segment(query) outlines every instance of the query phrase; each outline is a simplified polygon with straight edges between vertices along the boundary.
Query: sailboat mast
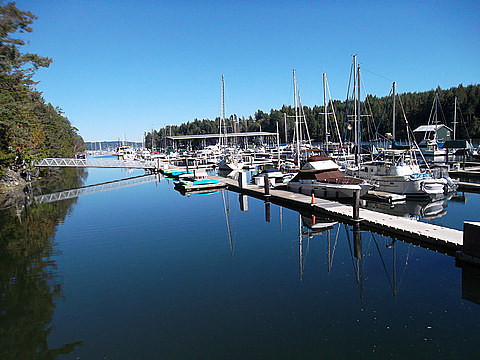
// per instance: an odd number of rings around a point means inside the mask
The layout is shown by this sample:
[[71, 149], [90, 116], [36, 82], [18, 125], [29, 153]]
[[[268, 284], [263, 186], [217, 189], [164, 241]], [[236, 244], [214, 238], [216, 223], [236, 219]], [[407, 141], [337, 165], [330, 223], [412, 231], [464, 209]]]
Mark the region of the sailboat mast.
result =
[[453, 140], [456, 140], [456, 118], [457, 114], [456, 116], [457, 106], [457, 97], [455, 97], [454, 113], [453, 130]]
[[294, 97], [295, 117], [295, 126], [296, 142], [297, 162], [297, 166], [300, 166], [300, 153], [299, 134], [298, 113], [297, 97], [296, 80], [295, 73], [295, 69], [293, 69], [293, 73], [294, 91]]
[[325, 135], [325, 139], [324, 148], [326, 154], [328, 150], [328, 131], [327, 112], [326, 92], [326, 73], [323, 73], [323, 83], [324, 107], [324, 115]]
[[435, 129], [434, 136], [435, 144], [437, 141], [437, 135], [438, 117], [438, 95], [436, 92], [435, 97]]
[[357, 89], [358, 105], [358, 133], [357, 137], [358, 141], [357, 150], [357, 164], [358, 170], [360, 169], [361, 153], [361, 110], [360, 89], [360, 65], [358, 65], [357, 81], [358, 91]]
[[358, 151], [358, 123], [357, 102], [356, 85], [357, 83], [356, 60], [357, 54], [353, 55], [353, 82], [354, 112], [354, 142], [357, 149], [356, 148], [355, 155], [355, 162], [357, 166], [359, 166]]
[[[221, 121], [223, 126], [223, 131], [226, 141], [226, 134], [225, 117], [225, 107], [224, 90], [224, 76], [222, 73], [222, 117]], [[226, 142], [225, 140], [225, 144], [226, 146]]]
[[395, 112], [396, 114], [395, 107], [395, 98], [396, 86], [396, 82], [393, 82], [393, 116], [393, 130], [392, 134], [394, 143], [395, 141], [395, 128], [396, 130], [395, 121]]

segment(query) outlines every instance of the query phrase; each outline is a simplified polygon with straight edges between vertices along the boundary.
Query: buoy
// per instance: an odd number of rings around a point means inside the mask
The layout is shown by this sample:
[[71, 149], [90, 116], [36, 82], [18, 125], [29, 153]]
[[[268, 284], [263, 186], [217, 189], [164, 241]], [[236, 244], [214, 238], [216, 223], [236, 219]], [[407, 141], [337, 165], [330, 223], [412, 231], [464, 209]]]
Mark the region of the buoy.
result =
[[314, 215], [312, 215], [312, 224], [315, 225], [316, 223], [316, 216]]
[[315, 195], [314, 197], [314, 192], [312, 192], [311, 197], [311, 203], [312, 205], [316, 204]]

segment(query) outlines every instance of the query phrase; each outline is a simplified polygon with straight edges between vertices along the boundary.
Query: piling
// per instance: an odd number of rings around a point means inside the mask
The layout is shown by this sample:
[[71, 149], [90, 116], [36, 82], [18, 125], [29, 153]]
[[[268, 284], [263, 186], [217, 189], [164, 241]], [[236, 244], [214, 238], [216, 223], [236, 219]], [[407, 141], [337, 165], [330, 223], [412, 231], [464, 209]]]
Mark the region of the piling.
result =
[[268, 201], [266, 201], [265, 204], [265, 221], [269, 223], [271, 219], [271, 203]]
[[264, 189], [265, 195], [266, 197], [270, 197], [270, 183], [269, 179], [268, 174], [265, 174], [264, 177]]
[[242, 170], [239, 174], [238, 179], [239, 186], [241, 189], [245, 189], [247, 186], [247, 174], [243, 171]]
[[462, 251], [466, 254], [480, 259], [480, 222], [469, 222], [465, 221], [464, 223], [463, 244]]
[[248, 196], [243, 194], [239, 194], [240, 211], [248, 211]]
[[353, 219], [354, 221], [358, 221], [360, 220], [359, 216], [360, 202], [360, 192], [361, 191], [357, 190], [355, 192], [354, 190], [353, 203]]

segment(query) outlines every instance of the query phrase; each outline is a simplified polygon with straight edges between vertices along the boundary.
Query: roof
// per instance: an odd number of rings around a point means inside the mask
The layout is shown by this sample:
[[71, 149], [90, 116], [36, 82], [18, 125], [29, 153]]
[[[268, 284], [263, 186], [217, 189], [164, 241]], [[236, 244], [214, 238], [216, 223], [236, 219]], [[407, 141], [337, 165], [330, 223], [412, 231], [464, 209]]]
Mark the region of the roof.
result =
[[444, 141], [446, 142], [442, 145], [442, 148], [462, 148], [471, 149], [472, 147], [469, 141], [465, 140], [452, 140], [448, 141]]
[[165, 137], [168, 139], [175, 140], [188, 140], [201, 139], [214, 138], [218, 138], [222, 136], [229, 138], [240, 137], [244, 137], [267, 136], [276, 136], [277, 134], [278, 133], [264, 132], [245, 132], [241, 133], [229, 133], [220, 135], [219, 133], [213, 134], [190, 135], [173, 136], [169, 136]]
[[420, 126], [412, 132], [434, 132], [436, 128], [437, 130], [443, 127], [445, 127], [449, 130], [451, 131], [451, 129], [447, 126], [443, 124], [439, 124], [435, 125], [424, 125]]

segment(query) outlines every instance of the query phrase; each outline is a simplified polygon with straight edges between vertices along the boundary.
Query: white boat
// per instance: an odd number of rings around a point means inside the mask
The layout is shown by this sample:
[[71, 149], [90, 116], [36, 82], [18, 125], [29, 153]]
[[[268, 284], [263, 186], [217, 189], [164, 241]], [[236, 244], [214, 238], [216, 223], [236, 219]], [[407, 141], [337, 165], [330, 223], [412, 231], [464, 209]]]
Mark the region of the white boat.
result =
[[136, 158], [136, 154], [135, 150], [128, 145], [123, 145], [125, 146], [119, 146], [116, 151], [117, 156], [119, 160], [133, 160]]
[[354, 175], [361, 179], [368, 180], [376, 186], [376, 190], [405, 195], [408, 197], [419, 197], [438, 196], [442, 195], [446, 192], [448, 184], [447, 178], [434, 179], [430, 174], [421, 171], [417, 161], [410, 150], [396, 150], [388, 149], [383, 152], [381, 156], [376, 160], [365, 162], [361, 164], [359, 169], [347, 169], [348, 175]]
[[302, 167], [297, 175], [287, 183], [287, 188], [292, 191], [309, 195], [313, 193], [316, 197], [333, 198], [353, 198], [355, 191], [360, 191], [360, 196], [364, 195], [367, 191], [373, 188], [373, 185], [363, 180], [346, 176], [339, 170], [339, 166], [329, 157], [317, 156], [311, 156]]
[[237, 171], [242, 169], [243, 167], [243, 163], [239, 160], [234, 157], [229, 156], [223, 158], [218, 162], [218, 166], [219, 170], [228, 171]]

